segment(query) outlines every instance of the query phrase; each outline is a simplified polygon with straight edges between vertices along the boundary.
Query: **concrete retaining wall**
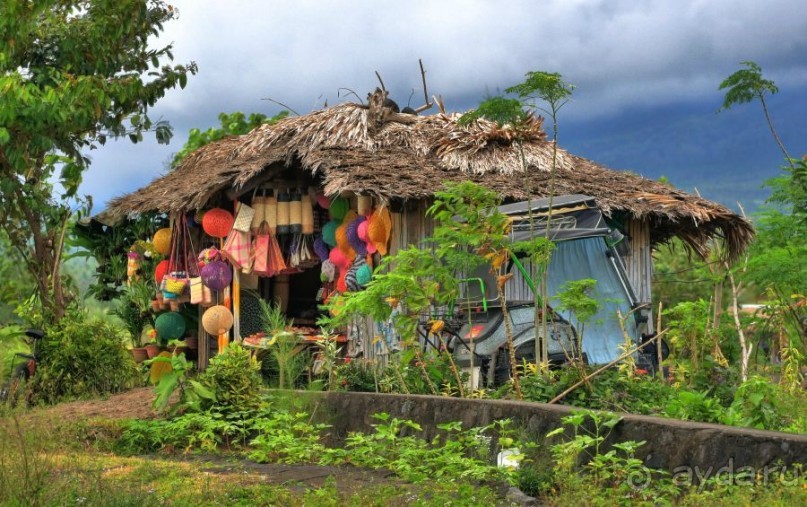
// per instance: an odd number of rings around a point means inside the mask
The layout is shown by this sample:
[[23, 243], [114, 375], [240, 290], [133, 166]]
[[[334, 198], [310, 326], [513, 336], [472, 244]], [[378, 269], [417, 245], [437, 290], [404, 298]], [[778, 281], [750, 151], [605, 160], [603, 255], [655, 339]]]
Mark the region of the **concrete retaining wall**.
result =
[[[752, 467], [758, 471], [777, 464], [807, 463], [807, 436], [690, 422], [649, 416], [624, 415], [623, 420], [613, 429], [612, 438], [614, 442], [629, 440], [646, 441], [637, 454], [650, 467], [680, 472], [686, 467], [702, 471], [724, 469], [736, 470], [742, 467]], [[513, 401], [462, 399], [430, 396], [340, 392], [324, 393], [294, 392], [293, 396], [303, 403], [318, 422], [326, 422], [332, 425], [332, 435], [339, 440], [352, 431], [370, 431], [374, 413], [385, 412], [395, 417], [413, 420], [422, 426], [428, 439], [435, 434], [437, 424], [460, 420], [465, 427], [484, 426], [496, 420], [510, 418], [529, 437], [540, 443], [545, 434], [561, 425], [561, 418], [576, 409], [570, 407]]]

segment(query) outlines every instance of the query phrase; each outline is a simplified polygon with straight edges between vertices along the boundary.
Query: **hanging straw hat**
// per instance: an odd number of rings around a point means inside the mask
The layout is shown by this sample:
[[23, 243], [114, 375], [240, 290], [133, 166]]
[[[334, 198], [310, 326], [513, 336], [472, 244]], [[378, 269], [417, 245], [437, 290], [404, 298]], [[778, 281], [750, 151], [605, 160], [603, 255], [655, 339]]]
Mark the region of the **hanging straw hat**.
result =
[[321, 261], [327, 260], [329, 256], [329, 249], [322, 237], [317, 237], [313, 244], [313, 248], [315, 253]]
[[365, 257], [367, 254], [367, 250], [366, 243], [358, 236], [358, 228], [360, 224], [366, 221], [366, 216], [360, 216], [347, 224], [347, 238], [350, 245], [356, 252], [357, 256]]
[[349, 201], [345, 198], [338, 196], [330, 200], [330, 204], [329, 209], [331, 219], [341, 221], [345, 216], [349, 208]]
[[331, 263], [341, 270], [345, 269], [349, 266], [351, 262], [339, 248], [335, 248], [330, 251], [329, 255], [329, 259]]
[[323, 281], [332, 282], [336, 277], [336, 267], [333, 262], [328, 259], [323, 261], [321, 268], [321, 277]]
[[340, 222], [335, 220], [331, 220], [324, 225], [322, 230], [322, 234], [323, 240], [325, 244], [331, 247], [336, 247], [337, 243], [336, 238], [336, 231], [340, 224]]
[[316, 196], [316, 200], [318, 205], [323, 209], [329, 209], [330, 205], [330, 200], [323, 194], [325, 193], [318, 193]]
[[348, 240], [347, 231], [348, 223], [342, 223], [336, 230], [336, 237], [337, 247], [344, 255], [347, 258], [351, 261], [355, 258], [356, 252], [351, 246]]
[[357, 235], [365, 244], [366, 251], [370, 254], [374, 254], [377, 250], [374, 243], [369, 239], [368, 233], [369, 219], [366, 219], [358, 225], [357, 230]]
[[372, 277], [372, 270], [368, 264], [364, 263], [357, 269], [356, 275], [356, 279], [360, 287], [364, 287], [371, 281]]
[[387, 244], [389, 241], [391, 233], [391, 216], [387, 206], [381, 206], [375, 210], [371, 216], [367, 234], [377, 250], [382, 256], [387, 254]]

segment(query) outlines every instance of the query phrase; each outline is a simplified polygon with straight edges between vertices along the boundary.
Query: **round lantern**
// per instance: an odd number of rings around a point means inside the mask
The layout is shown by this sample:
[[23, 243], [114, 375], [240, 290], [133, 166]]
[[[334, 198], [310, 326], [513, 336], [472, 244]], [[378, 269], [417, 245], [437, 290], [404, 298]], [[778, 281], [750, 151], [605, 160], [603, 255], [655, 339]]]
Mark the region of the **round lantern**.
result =
[[232, 272], [230, 267], [226, 262], [216, 260], [208, 263], [200, 269], [200, 274], [203, 284], [213, 290], [220, 291], [224, 290], [232, 281]]
[[178, 312], [167, 312], [158, 316], [155, 320], [154, 325], [158, 338], [163, 342], [179, 339], [183, 336], [186, 327], [184, 318]]
[[165, 275], [168, 274], [169, 268], [169, 260], [163, 260], [156, 265], [155, 272], [155, 280], [158, 285], [161, 283]]
[[232, 228], [234, 221], [233, 215], [228, 211], [221, 208], [214, 208], [205, 213], [202, 221], [202, 225], [205, 233], [214, 238], [222, 238], [226, 237]]
[[153, 237], [152, 242], [155, 248], [161, 255], [166, 256], [170, 254], [171, 248], [171, 244], [172, 232], [170, 228], [162, 228], [157, 230]]
[[202, 321], [203, 327], [207, 333], [217, 336], [226, 333], [232, 328], [234, 317], [230, 310], [221, 305], [215, 305], [206, 310], [202, 317]]

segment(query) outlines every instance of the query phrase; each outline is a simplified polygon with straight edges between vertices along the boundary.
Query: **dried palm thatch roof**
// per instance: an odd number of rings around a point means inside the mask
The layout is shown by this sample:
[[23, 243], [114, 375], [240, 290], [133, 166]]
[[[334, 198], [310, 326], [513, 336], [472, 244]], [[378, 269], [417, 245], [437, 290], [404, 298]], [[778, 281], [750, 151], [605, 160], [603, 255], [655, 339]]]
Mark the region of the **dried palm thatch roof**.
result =
[[[389, 112], [382, 118], [365, 106], [347, 103], [297, 117], [287, 118], [273, 125], [262, 125], [246, 135], [212, 142], [191, 154], [178, 168], [136, 192], [114, 199], [102, 217], [115, 223], [130, 213], [159, 210], [167, 212], [203, 208], [211, 198], [228, 189], [244, 189], [265, 176], [268, 167], [289, 166], [316, 176], [329, 196], [346, 191], [374, 195], [383, 199], [429, 199], [444, 181], [473, 180], [494, 190], [507, 200], [526, 200], [528, 184], [534, 197], [549, 196], [554, 145], [542, 131], [540, 118], [533, 121], [521, 135], [526, 174], [523, 169], [521, 153], [514, 128], [479, 119], [466, 126], [458, 125], [458, 114], [415, 116]], [[723, 238], [730, 256], [735, 257], [743, 251], [753, 237], [752, 224], [723, 206], [628, 172], [612, 170], [558, 148], [554, 194], [575, 193], [593, 195], [607, 216], [630, 216], [651, 221], [651, 241], [664, 242], [676, 235], [703, 255], [711, 238]]]

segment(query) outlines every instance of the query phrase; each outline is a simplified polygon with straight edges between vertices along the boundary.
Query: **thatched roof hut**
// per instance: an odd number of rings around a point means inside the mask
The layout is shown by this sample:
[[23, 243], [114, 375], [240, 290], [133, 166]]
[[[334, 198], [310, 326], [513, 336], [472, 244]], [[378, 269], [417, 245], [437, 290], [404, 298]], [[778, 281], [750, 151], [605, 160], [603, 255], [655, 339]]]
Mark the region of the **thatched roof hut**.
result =
[[[459, 114], [407, 115], [388, 111], [381, 117], [363, 105], [346, 103], [298, 117], [286, 118], [273, 125], [264, 125], [243, 136], [218, 140], [192, 153], [179, 167], [136, 192], [114, 199], [101, 217], [108, 222], [116, 222], [131, 213], [156, 210], [168, 212], [201, 208], [216, 196], [229, 190], [231, 196], [250, 191], [253, 187], [283, 170], [301, 171], [314, 177], [329, 195], [350, 191], [359, 194], [371, 194], [385, 201], [429, 199], [444, 181], [472, 180], [495, 190], [507, 200], [526, 200], [528, 184], [535, 198], [549, 196], [554, 143], [543, 132], [539, 117], [522, 136], [523, 156], [528, 168], [524, 176], [521, 153], [514, 129], [481, 119], [467, 126], [458, 125]], [[711, 238], [722, 238], [731, 257], [739, 256], [753, 238], [752, 224], [724, 206], [628, 172], [609, 169], [558, 148], [554, 194], [587, 194], [595, 197], [606, 216], [641, 221], [649, 225], [650, 244], [656, 244], [677, 236], [701, 254], [705, 252]]]

